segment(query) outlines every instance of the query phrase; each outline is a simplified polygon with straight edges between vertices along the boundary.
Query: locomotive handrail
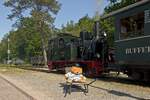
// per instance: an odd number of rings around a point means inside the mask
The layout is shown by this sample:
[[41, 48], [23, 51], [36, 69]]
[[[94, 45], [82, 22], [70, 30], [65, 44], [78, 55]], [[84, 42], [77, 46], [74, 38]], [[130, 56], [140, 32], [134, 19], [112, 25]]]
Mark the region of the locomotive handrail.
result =
[[146, 36], [141, 36], [133, 38], [124, 39], [120, 40], [116, 40], [115, 42], [119, 42], [132, 40], [144, 38], [150, 37], [150, 35], [144, 35]]
[[[89, 50], [89, 48], [90, 48], [92, 44], [95, 39], [94, 37], [90, 42], [90, 44], [87, 49]], [[86, 48], [84, 48], [81, 54], [83, 55], [80, 57], [83, 57], [84, 53]]]

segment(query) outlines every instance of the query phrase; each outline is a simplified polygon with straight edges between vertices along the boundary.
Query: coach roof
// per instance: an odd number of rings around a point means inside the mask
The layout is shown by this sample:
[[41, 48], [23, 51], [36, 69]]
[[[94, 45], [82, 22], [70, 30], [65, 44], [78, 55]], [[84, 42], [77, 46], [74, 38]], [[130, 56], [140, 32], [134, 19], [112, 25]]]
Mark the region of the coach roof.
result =
[[118, 10], [112, 12], [108, 14], [102, 16], [101, 19], [105, 19], [109, 17], [113, 16], [117, 14], [125, 11], [129, 9], [131, 9], [135, 7], [143, 5], [149, 2], [150, 2], [150, 0], [143, 0], [141, 1], [140, 1], [136, 3], [130, 5], [126, 7], [124, 7]]

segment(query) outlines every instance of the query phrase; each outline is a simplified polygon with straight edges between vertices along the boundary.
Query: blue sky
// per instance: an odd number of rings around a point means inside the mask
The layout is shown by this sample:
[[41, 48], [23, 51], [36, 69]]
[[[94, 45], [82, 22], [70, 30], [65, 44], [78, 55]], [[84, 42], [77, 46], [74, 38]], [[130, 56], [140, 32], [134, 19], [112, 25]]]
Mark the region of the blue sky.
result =
[[[94, 16], [94, 15], [97, 10], [100, 14], [103, 12], [104, 7], [108, 4], [107, 0], [57, 0], [62, 4], [61, 9], [55, 17], [56, 17], [55, 23], [54, 23], [57, 28], [60, 28], [63, 23], [64, 25], [68, 22], [66, 21], [74, 20], [72, 21], [76, 22], [82, 17], [88, 14], [90, 17]], [[15, 20], [11, 21], [7, 19], [7, 15], [10, 13], [11, 13], [9, 8], [4, 7], [3, 4], [5, 0], [0, 0], [0, 11], [1, 9], [0, 14], [0, 41], [4, 35], [5, 34], [9, 32], [12, 28], [12, 24], [16, 21]]]

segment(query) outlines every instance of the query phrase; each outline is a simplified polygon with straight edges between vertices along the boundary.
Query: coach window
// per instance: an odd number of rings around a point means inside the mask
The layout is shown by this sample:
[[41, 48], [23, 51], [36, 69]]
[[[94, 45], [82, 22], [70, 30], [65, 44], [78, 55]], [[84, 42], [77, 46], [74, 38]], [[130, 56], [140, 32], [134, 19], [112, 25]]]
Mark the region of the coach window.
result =
[[136, 37], [140, 36], [144, 34], [144, 12], [140, 13], [139, 13], [133, 16], [131, 16], [124, 18], [120, 20], [121, 25], [120, 29], [121, 27], [120, 31], [121, 29], [120, 35], [120, 39], [124, 39], [129, 38]]

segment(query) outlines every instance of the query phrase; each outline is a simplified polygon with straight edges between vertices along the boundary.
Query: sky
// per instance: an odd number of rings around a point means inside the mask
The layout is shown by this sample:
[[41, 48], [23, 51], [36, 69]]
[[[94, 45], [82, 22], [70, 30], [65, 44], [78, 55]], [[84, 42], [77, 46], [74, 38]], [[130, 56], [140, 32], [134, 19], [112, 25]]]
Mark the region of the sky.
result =
[[[74, 22], [78, 22], [79, 19], [86, 15], [90, 16], [90, 17], [94, 16], [97, 11], [100, 13], [98, 14], [102, 14], [103, 10], [106, 5], [108, 5], [108, 4], [107, 0], [59, 0], [57, 1], [61, 3], [61, 8], [57, 15], [56, 14], [55, 19], [56, 17], [54, 25], [57, 27], [55, 28], [61, 28], [62, 23], [63, 24], [65, 25], [68, 21], [73, 20]], [[4, 35], [8, 33], [8, 32], [12, 30], [12, 24], [16, 23], [15, 22], [15, 20], [10, 21], [12, 20], [7, 19], [8, 14], [12, 13], [11, 12], [11, 9], [9, 8], [4, 7], [3, 4], [5, 0], [0, 0], [0, 40], [2, 39]]]

